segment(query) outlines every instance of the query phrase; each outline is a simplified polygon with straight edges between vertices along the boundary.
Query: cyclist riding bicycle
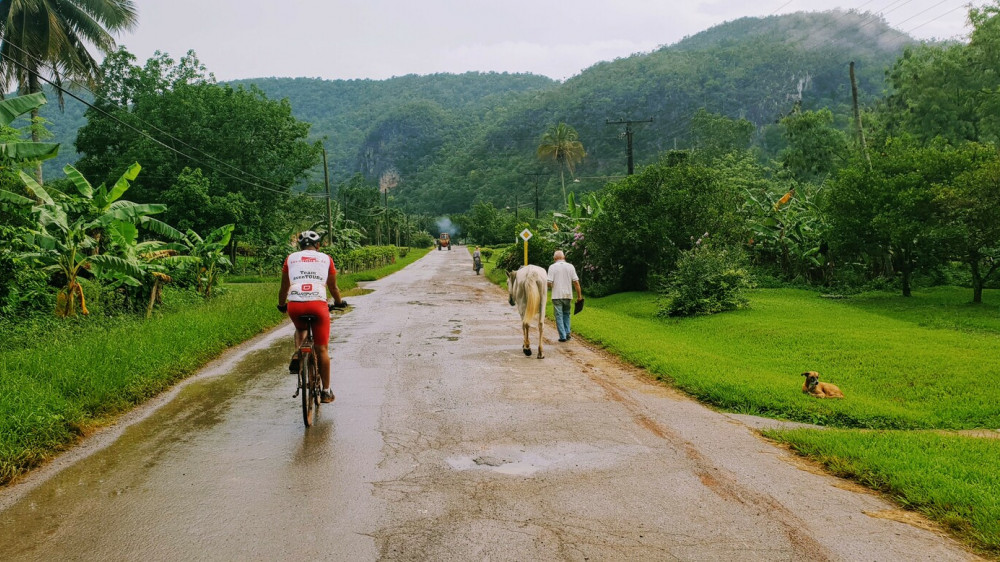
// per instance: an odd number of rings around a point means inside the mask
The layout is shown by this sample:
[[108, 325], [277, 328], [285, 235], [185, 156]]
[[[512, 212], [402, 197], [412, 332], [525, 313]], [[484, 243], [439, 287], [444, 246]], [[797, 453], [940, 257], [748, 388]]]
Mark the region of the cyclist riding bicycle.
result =
[[[327, 288], [333, 297], [336, 309], [346, 307], [346, 302], [342, 300], [336, 281], [337, 270], [331, 257], [318, 251], [321, 237], [315, 231], [304, 231], [297, 236], [300, 251], [290, 254], [284, 262], [281, 285], [278, 295], [278, 310], [288, 314], [296, 328], [295, 343], [297, 348], [308, 335], [308, 324], [299, 318], [304, 315], [311, 315], [317, 318], [312, 327], [322, 385], [321, 402], [326, 403], [333, 402], [335, 397], [330, 388], [330, 360], [328, 350], [330, 331], [330, 317], [327, 296]], [[291, 372], [298, 373], [297, 354], [288, 368]]]

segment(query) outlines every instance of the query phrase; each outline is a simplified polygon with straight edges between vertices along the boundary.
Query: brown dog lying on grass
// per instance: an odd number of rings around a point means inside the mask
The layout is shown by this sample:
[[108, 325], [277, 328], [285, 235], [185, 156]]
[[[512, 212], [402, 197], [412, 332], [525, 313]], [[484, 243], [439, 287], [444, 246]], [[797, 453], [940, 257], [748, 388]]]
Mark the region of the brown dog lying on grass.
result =
[[837, 386], [830, 383], [819, 382], [819, 373], [814, 371], [808, 371], [801, 374], [806, 377], [802, 390], [803, 392], [818, 398], [844, 398], [843, 394]]

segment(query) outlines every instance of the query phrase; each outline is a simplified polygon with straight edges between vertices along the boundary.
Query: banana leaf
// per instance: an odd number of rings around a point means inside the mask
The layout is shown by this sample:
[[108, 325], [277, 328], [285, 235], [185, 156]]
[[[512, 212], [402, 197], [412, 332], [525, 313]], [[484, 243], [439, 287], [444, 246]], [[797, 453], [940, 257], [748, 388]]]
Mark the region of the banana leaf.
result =
[[132, 277], [141, 278], [143, 274], [140, 268], [126, 260], [118, 257], [104, 254], [90, 256], [89, 261], [99, 268], [119, 273], [123, 273]]
[[0, 125], [8, 126], [20, 115], [27, 113], [47, 103], [44, 93], [39, 92], [35, 93], [7, 99], [0, 101]]
[[11, 203], [21, 205], [29, 205], [35, 202], [30, 199], [6, 190], [0, 190], [0, 203]]
[[[93, 188], [87, 179], [74, 167], [70, 165], [66, 165], [63, 170], [67, 177], [74, 185], [77, 189], [86, 199], [93, 199]], [[98, 203], [98, 207], [103, 207], [103, 204]]]
[[20, 170], [19, 176], [33, 195], [47, 205], [53, 206], [55, 204], [53, 199], [43, 187], [31, 176]]
[[21, 162], [26, 161], [37, 161], [51, 159], [58, 155], [60, 144], [56, 143], [48, 143], [24, 141], [15, 141], [17, 142], [0, 143], [0, 156], [8, 158], [12, 160]]

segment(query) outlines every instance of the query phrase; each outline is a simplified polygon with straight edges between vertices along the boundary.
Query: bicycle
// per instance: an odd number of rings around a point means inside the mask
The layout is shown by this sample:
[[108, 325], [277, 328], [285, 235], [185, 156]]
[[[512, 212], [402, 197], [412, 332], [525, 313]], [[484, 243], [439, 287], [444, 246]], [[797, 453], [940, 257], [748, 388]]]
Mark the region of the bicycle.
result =
[[310, 427], [313, 421], [314, 407], [317, 412], [320, 405], [321, 383], [321, 378], [319, 374], [317, 357], [313, 351], [313, 339], [312, 324], [318, 317], [314, 315], [303, 315], [298, 317], [307, 324], [307, 335], [300, 345], [297, 354], [299, 368], [298, 377], [298, 386], [293, 398], [301, 396], [302, 400], [302, 410], [305, 426]]
[[[298, 377], [298, 385], [293, 398], [301, 396], [302, 400], [302, 410], [305, 427], [310, 427], [314, 420], [314, 413], [318, 411], [321, 403], [322, 382], [318, 367], [318, 360], [316, 355], [313, 351], [313, 333], [312, 329], [313, 323], [319, 318], [314, 315], [303, 315], [298, 317], [307, 324], [307, 335], [300, 345], [297, 354], [299, 368]], [[328, 304], [329, 311], [347, 309], [347, 301], [342, 301], [340, 305]]]

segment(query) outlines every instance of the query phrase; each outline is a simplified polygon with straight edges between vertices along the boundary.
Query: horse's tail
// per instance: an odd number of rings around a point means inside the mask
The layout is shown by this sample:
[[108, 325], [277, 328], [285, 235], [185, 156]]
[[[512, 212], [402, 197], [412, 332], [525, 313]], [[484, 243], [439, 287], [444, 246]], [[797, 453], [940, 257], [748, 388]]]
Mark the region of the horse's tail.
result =
[[528, 278], [525, 287], [527, 300], [525, 313], [522, 321], [525, 325], [529, 323], [539, 314], [539, 310], [541, 299], [539, 292], [538, 285], [533, 278]]

